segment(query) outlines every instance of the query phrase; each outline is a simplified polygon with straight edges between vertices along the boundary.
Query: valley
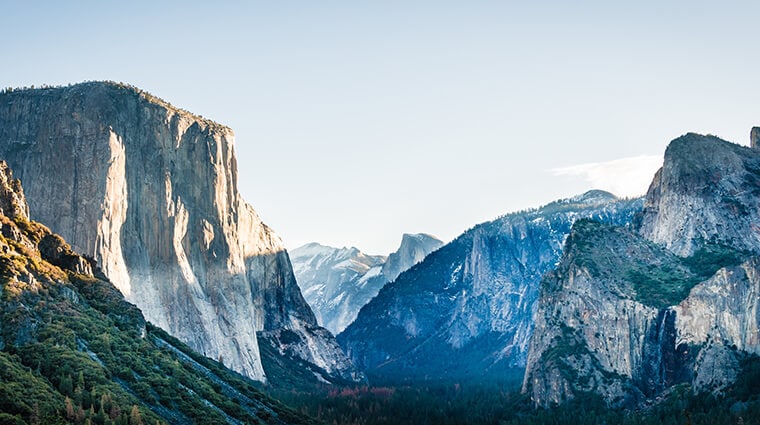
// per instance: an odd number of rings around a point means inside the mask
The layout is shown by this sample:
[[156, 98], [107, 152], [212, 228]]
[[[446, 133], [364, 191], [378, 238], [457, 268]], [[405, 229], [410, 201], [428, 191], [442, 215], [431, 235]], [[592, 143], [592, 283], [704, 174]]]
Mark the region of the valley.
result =
[[555, 423], [690, 424], [760, 423], [760, 138], [754, 127], [749, 148], [713, 136], [688, 133], [671, 142], [645, 197], [622, 198], [597, 189], [473, 225], [447, 243], [427, 233], [403, 233], [397, 250], [387, 255], [369, 255], [353, 247], [336, 248], [313, 242], [290, 251], [238, 191], [238, 164], [232, 129], [184, 110], [131, 85], [106, 81], [53, 87], [7, 90], [0, 94], [0, 315], [0, 423], [99, 424], [249, 424], [551, 424]]

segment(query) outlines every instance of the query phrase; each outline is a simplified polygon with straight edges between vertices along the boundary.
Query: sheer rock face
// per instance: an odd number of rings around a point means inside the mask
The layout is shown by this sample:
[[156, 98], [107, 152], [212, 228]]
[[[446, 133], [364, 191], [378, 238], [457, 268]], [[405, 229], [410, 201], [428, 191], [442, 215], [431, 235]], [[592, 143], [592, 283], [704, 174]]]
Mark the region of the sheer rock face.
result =
[[444, 243], [435, 237], [427, 234], [403, 234], [402, 241], [397, 251], [389, 255], [382, 268], [382, 274], [388, 282], [395, 280], [400, 274], [423, 260], [427, 255], [441, 247]]
[[[299, 291], [283, 244], [239, 195], [233, 132], [228, 128], [176, 108], [138, 89], [113, 83], [86, 83], [64, 88], [14, 91], [0, 96], [0, 155], [13, 167], [29, 195], [32, 219], [45, 223], [71, 243], [75, 250], [92, 256], [127, 299], [140, 307], [147, 318], [211, 358], [223, 358], [227, 365], [255, 379], [265, 380], [255, 333], [293, 327], [304, 333], [317, 326], [314, 316]], [[328, 372], [342, 373], [351, 368], [344, 358], [331, 359], [311, 358], [305, 360], [326, 363]]]
[[385, 284], [395, 279], [401, 273], [423, 260], [428, 254], [441, 246], [442, 242], [433, 236], [425, 234], [404, 234], [399, 249], [387, 257], [364, 254], [356, 248], [335, 248], [313, 243], [294, 249], [290, 253], [297, 279], [305, 298], [314, 311], [319, 323], [336, 334], [344, 330], [356, 317], [360, 309], [375, 296]]
[[584, 392], [596, 393], [612, 405], [629, 405], [658, 396], [676, 383], [690, 383], [696, 391], [720, 392], [735, 381], [742, 357], [760, 352], [760, 268], [758, 234], [759, 152], [712, 137], [689, 134], [673, 141], [667, 150], [663, 168], [658, 172], [648, 192], [638, 234], [593, 223], [577, 223], [567, 243], [558, 269], [547, 275], [539, 298], [535, 330], [531, 342], [523, 388], [539, 406], [548, 406], [571, 399]]
[[672, 385], [687, 382], [697, 391], [720, 392], [734, 382], [739, 372], [740, 359], [747, 353], [760, 353], [758, 303], [760, 263], [756, 257], [737, 266], [722, 268], [711, 278], [693, 287], [686, 298], [678, 304], [662, 308], [642, 303], [630, 289], [622, 291], [616, 280], [593, 275], [572, 259], [546, 277], [547, 283], [541, 294], [536, 320], [536, 330], [531, 341], [523, 388], [537, 405], [549, 406], [569, 400], [584, 392], [596, 393], [612, 405], [633, 405], [660, 395]]
[[738, 349], [754, 353], [760, 354], [760, 258], [754, 257], [738, 266], [723, 268], [708, 280], [694, 288], [686, 299], [672, 308], [676, 315], [676, 325], [679, 331], [678, 343], [703, 343], [713, 340], [721, 342], [728, 341]]
[[375, 298], [362, 308], [357, 318], [338, 338], [353, 362], [377, 379], [440, 379], [494, 376], [525, 367], [541, 275], [554, 267], [561, 254], [563, 243], [574, 221], [586, 217], [623, 224], [631, 221], [642, 205], [642, 200], [619, 200], [607, 193], [594, 191], [578, 197], [562, 200], [532, 211], [510, 214], [475, 227], [429, 255], [421, 262], [384, 287]]
[[715, 241], [727, 244], [738, 248], [760, 253], [760, 160], [760, 151], [733, 144], [713, 136], [706, 136], [690, 133], [671, 142], [666, 151], [663, 167], [656, 175], [648, 191], [640, 231], [644, 237], [665, 246], [674, 253], [683, 256], [691, 255], [700, 242]]
[[579, 222], [574, 226], [557, 269], [544, 276], [535, 319], [535, 331], [531, 339], [523, 387], [537, 405], [546, 406], [562, 403], [583, 392], [595, 392], [614, 405], [635, 403], [662, 391], [689, 373], [680, 366], [686, 364], [685, 349], [676, 343], [675, 313], [661, 306], [667, 298], [658, 293], [653, 297], [637, 280], [649, 279], [664, 270], [685, 281], [694, 281], [693, 273], [683, 265], [679, 257], [626, 229], [590, 222]]

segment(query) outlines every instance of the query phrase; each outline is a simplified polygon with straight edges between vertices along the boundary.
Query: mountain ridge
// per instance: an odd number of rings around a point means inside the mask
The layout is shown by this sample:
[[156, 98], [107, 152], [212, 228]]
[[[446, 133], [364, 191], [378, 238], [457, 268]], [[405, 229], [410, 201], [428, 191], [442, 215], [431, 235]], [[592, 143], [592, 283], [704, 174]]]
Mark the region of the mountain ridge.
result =
[[362, 308], [356, 320], [337, 337], [354, 363], [376, 379], [392, 381], [410, 379], [433, 380], [448, 377], [452, 379], [509, 373], [524, 366], [527, 353], [527, 341], [532, 329], [533, 304], [537, 297], [540, 276], [551, 268], [560, 255], [563, 242], [572, 222], [579, 218], [592, 216], [624, 223], [630, 222], [643, 203], [639, 200], [619, 200], [604, 192], [589, 192], [587, 197], [578, 197], [581, 203], [566, 199], [553, 202], [536, 209], [512, 213], [475, 226], [428, 256], [424, 261], [402, 274], [393, 282], [385, 286], [373, 300]]
[[536, 322], [522, 388], [538, 406], [551, 406], [590, 394], [601, 397], [609, 406], [636, 407], [665, 395], [675, 386], [685, 384], [693, 394], [706, 393], [717, 397], [729, 390], [753, 355], [760, 353], [758, 301], [758, 264], [754, 207], [760, 187], [755, 170], [760, 158], [760, 151], [725, 142], [717, 137], [690, 133], [672, 141], [665, 153], [665, 162], [650, 186], [637, 228], [624, 229], [577, 221], [557, 270], [546, 275], [539, 299]]
[[291, 257], [297, 279], [307, 301], [314, 310], [319, 322], [336, 334], [341, 331], [354, 320], [360, 308], [376, 295], [382, 286], [396, 278], [400, 272], [409, 268], [420, 261], [429, 253], [440, 247], [442, 242], [430, 234], [409, 234], [405, 233], [397, 250], [387, 256], [365, 254], [355, 247], [333, 248], [315, 242], [304, 245], [291, 251]]

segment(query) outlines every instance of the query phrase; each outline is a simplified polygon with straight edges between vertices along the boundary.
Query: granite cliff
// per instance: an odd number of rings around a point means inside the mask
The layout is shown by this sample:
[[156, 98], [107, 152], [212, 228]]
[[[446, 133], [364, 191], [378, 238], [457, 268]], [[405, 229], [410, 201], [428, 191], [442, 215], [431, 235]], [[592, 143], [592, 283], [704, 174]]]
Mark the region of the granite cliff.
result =
[[692, 255], [702, 242], [717, 242], [760, 253], [760, 158], [756, 150], [730, 143], [713, 136], [703, 136], [690, 133], [673, 141], [666, 150], [664, 165], [656, 174], [648, 192], [640, 227], [642, 236], [666, 247], [671, 251], [682, 256]]
[[310, 419], [296, 414], [254, 388], [255, 383], [206, 358], [147, 322], [137, 307], [127, 302], [90, 259], [80, 256], [60, 237], [41, 224], [30, 220], [24, 193], [4, 161], [0, 161], [0, 423], [16, 424], [149, 423], [188, 424], [202, 419], [204, 424], [266, 423], [279, 425], [313, 423]]
[[147, 319], [211, 358], [222, 359], [230, 367], [254, 379], [265, 380], [257, 337], [275, 339], [284, 329], [297, 335], [287, 347], [277, 346], [279, 354], [298, 356], [327, 374], [352, 379], [355, 372], [330, 334], [318, 327], [314, 315], [299, 291], [283, 243], [239, 195], [233, 133], [229, 128], [177, 108], [134, 87], [108, 82], [92, 82], [61, 88], [18, 90], [0, 95], [0, 157], [5, 158], [24, 183], [29, 198], [32, 218], [45, 224], [68, 240], [74, 249], [94, 258], [116, 287], [143, 311]]
[[401, 273], [411, 268], [415, 265], [423, 261], [425, 257], [442, 246], [443, 242], [431, 235], [419, 233], [421, 234], [406, 234], [402, 235], [402, 240], [397, 250], [389, 255], [382, 268], [381, 273], [388, 282], [395, 280]]
[[355, 248], [335, 248], [313, 243], [292, 250], [290, 254], [297, 280], [306, 300], [312, 308], [320, 324], [335, 334], [340, 333], [355, 319], [361, 307], [371, 300], [385, 284], [395, 279], [401, 273], [423, 260], [428, 254], [441, 246], [442, 242], [433, 236], [425, 234], [404, 234], [399, 248], [388, 256], [367, 255]]
[[425, 380], [497, 377], [503, 374], [512, 374], [525, 367], [529, 338], [533, 330], [533, 315], [538, 294], [540, 277], [556, 265], [562, 251], [562, 245], [574, 221], [586, 217], [621, 224], [629, 223], [642, 206], [642, 200], [619, 200], [607, 192], [591, 191], [583, 195], [554, 202], [538, 209], [506, 215], [493, 221], [478, 225], [429, 255], [418, 265], [400, 274], [396, 280], [386, 285], [372, 301], [362, 308], [356, 320], [337, 338], [356, 365], [378, 380]]
[[633, 405], [660, 397], [676, 384], [688, 384], [696, 392], [721, 393], [734, 382], [745, 359], [760, 352], [760, 328], [758, 266], [757, 199], [760, 183], [757, 174], [760, 152], [723, 141], [715, 137], [689, 134], [673, 141], [667, 149], [663, 168], [657, 173], [647, 195], [638, 230], [626, 229], [588, 221], [575, 223], [558, 268], [544, 277], [536, 315], [536, 329], [531, 339], [523, 387], [537, 405], [550, 406], [590, 393], [602, 397], [610, 406]]

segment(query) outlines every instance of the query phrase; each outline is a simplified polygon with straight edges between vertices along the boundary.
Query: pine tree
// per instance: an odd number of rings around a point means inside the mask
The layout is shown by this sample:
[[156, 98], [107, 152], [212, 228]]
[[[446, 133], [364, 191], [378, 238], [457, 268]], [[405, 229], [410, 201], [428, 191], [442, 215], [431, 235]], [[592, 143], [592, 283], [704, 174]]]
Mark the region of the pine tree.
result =
[[61, 393], [67, 396], [71, 396], [73, 393], [73, 386], [72, 379], [70, 375], [60, 376], [58, 388]]
[[111, 409], [112, 411], [113, 405], [112, 400], [110, 394], [104, 394], [101, 396], [100, 403], [100, 411], [104, 413], [108, 413], [110, 416]]
[[79, 424], [83, 423], [86, 416], [84, 408], [80, 405], [79, 405], [76, 411], [75, 416], [75, 422]]
[[98, 425], [104, 425], [106, 422], [107, 417], [103, 409], [100, 409], [94, 416], [94, 422]]
[[40, 415], [39, 406], [37, 402], [35, 402], [33, 406], [33, 409], [29, 419], [29, 424], [32, 425], [40, 425]]
[[139, 409], [137, 405], [133, 405], [130, 413], [129, 422], [130, 425], [144, 425], [141, 416]]
[[122, 414], [121, 410], [118, 405], [114, 404], [113, 404], [109, 411], [109, 416], [112, 420], [116, 421]]
[[82, 404], [84, 408], [90, 408], [93, 404], [92, 396], [90, 392], [90, 391], [86, 390], [86, 389], [82, 391]]
[[66, 418], [69, 420], [73, 420], [75, 417], [75, 412], [71, 399], [67, 396], [65, 399], [65, 404]]
[[78, 387], [84, 390], [85, 388], [85, 382], [84, 380], [83, 371], [80, 371], [78, 376], [77, 383], [77, 387]]
[[83, 405], [83, 389], [80, 387], [76, 387], [73, 392], [73, 401], [75, 405]]

